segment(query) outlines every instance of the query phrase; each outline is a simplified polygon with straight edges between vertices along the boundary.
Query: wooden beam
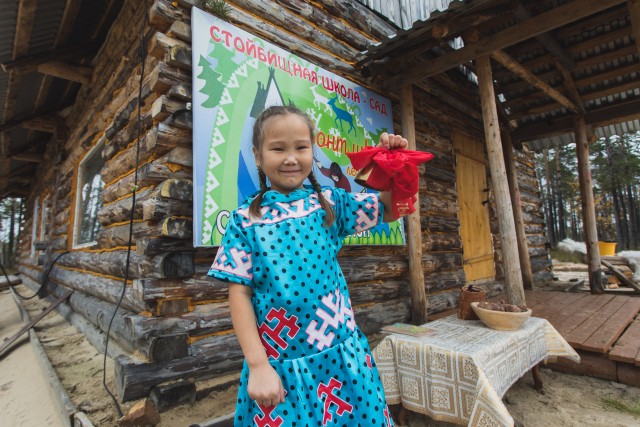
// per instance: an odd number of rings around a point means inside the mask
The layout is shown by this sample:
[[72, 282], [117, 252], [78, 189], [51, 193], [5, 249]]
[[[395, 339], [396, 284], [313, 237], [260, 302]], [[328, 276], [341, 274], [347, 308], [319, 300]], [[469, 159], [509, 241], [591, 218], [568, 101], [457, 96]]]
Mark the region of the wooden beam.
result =
[[[547, 50], [553, 55], [569, 70], [574, 70], [575, 64], [572, 58], [553, 37], [546, 33], [538, 35], [535, 37], [544, 47]], [[524, 22], [532, 18], [531, 14], [529, 12], [520, 1], [517, 1], [513, 10], [514, 14], [519, 21]]]
[[575, 0], [569, 3], [538, 15], [525, 22], [515, 25], [456, 51], [427, 62], [418, 64], [410, 68], [403, 73], [388, 77], [384, 88], [396, 88], [419, 81], [443, 72], [477, 58], [490, 54], [494, 51], [514, 45], [525, 40], [547, 32], [614, 6], [626, 0]]
[[[19, 0], [16, 22], [16, 30], [13, 43], [12, 59], [25, 55], [28, 50], [32, 30], [35, 19], [36, 4], [36, 0]], [[8, 86], [5, 100], [4, 111], [4, 117], [0, 118], [1, 122], [6, 122], [9, 117], [13, 114], [14, 108], [18, 95], [18, 88], [21, 78], [13, 72], [9, 72], [8, 79]]]
[[566, 89], [571, 96], [574, 103], [578, 109], [580, 114], [584, 115], [585, 111], [585, 108], [579, 92], [569, 69], [566, 68], [563, 63], [558, 60], [554, 61], [555, 68], [562, 74], [564, 81], [564, 85]]
[[527, 290], [533, 290], [533, 277], [530, 256], [529, 258], [528, 245], [524, 224], [519, 187], [517, 175], [517, 170], [513, 154], [513, 146], [509, 130], [504, 130], [501, 135], [505, 166], [513, 210], [521, 272], [523, 288]]
[[38, 65], [55, 60], [70, 60], [93, 55], [99, 48], [98, 44], [92, 43], [85, 45], [72, 45], [63, 47], [48, 51], [30, 55], [23, 55], [12, 60], [0, 64], [4, 72], [17, 71], [22, 75], [27, 71], [33, 71]]
[[29, 152], [25, 152], [13, 155], [9, 158], [12, 160], [19, 161], [31, 162], [34, 163], [38, 163], [42, 162], [43, 158], [43, 153], [28, 151]]
[[502, 243], [502, 250], [506, 292], [510, 303], [518, 305], [526, 305], [521, 272], [513, 210], [508, 182], [504, 178], [506, 174], [496, 104], [489, 56], [484, 56], [476, 59], [476, 64], [482, 107], [485, 136], [492, 182], [495, 193], [499, 230], [499, 237]]
[[37, 2], [36, 0], [20, 0], [18, 7], [18, 12], [16, 20], [16, 31], [14, 39], [12, 59], [22, 56], [28, 51], [29, 44], [35, 18], [35, 14]]
[[[585, 115], [586, 124], [596, 127], [633, 120], [640, 118], [640, 99], [632, 99], [614, 105], [610, 105], [589, 111]], [[537, 139], [543, 137], [561, 134], [574, 130], [573, 117], [562, 117], [552, 121], [544, 121], [517, 128], [512, 134], [513, 139], [523, 141]]]
[[84, 84], [90, 83], [93, 71], [92, 67], [80, 65], [74, 65], [61, 61], [51, 61], [37, 65], [37, 71], [43, 74], [67, 80]]
[[638, 54], [640, 54], [640, 0], [629, 0], [627, 2], [632, 29], [632, 32]]
[[590, 166], [587, 132], [585, 120], [584, 116], [579, 116], [574, 120], [576, 148], [578, 165], [579, 184], [581, 199], [583, 223], [585, 242], [587, 251], [588, 271], [590, 289], [592, 294], [603, 294], [604, 290], [601, 277], [600, 262], [595, 210], [595, 205], [592, 187], [592, 180]]
[[394, 56], [403, 51], [410, 50], [412, 55], [415, 48], [417, 52], [425, 52], [437, 45], [443, 40], [452, 38], [459, 33], [469, 28], [480, 24], [494, 17], [496, 12], [491, 13], [484, 10], [487, 4], [491, 4], [493, 0], [476, 0], [471, 3], [465, 5], [465, 12], [468, 16], [458, 19], [453, 22], [443, 22], [441, 20], [432, 24], [427, 22], [417, 30], [402, 36], [394, 37], [392, 42], [373, 45], [369, 47], [364, 58], [356, 63], [356, 68], [373, 61], [390, 56]]
[[55, 134], [59, 131], [62, 126], [64, 126], [64, 121], [61, 116], [51, 115], [46, 115], [48, 116], [35, 117], [21, 122], [20, 125], [23, 129], [33, 130]]
[[497, 50], [491, 53], [491, 57], [518, 76], [544, 92], [548, 96], [570, 110], [577, 113], [579, 110], [576, 105], [562, 94], [537, 77], [532, 72], [525, 68], [507, 54], [500, 50]]
[[[13, 120], [8, 121], [1, 125], [0, 126], [0, 133], [8, 131], [12, 129], [26, 124], [26, 126], [34, 126], [50, 126], [52, 123], [46, 124], [51, 117], [55, 117], [57, 112], [63, 110], [70, 105], [63, 105], [61, 106], [57, 106], [55, 110], [53, 109], [40, 110]], [[58, 131], [63, 121], [58, 121]], [[47, 131], [52, 130], [49, 127]]]
[[[422, 232], [420, 222], [420, 207], [419, 200], [417, 200], [415, 205], [418, 206], [417, 210], [407, 217], [407, 225], [408, 229], [407, 242], [410, 282], [412, 323], [418, 325], [423, 324], [427, 322], [427, 311], [428, 307], [422, 262]], [[408, 140], [409, 144], [408, 148], [411, 150], [416, 150], [416, 139], [415, 122], [412, 85], [402, 87], [400, 92], [402, 132], [403, 136]]]
[[[637, 81], [624, 82], [619, 84], [615, 84], [604, 89], [592, 92], [585, 93], [580, 96], [582, 101], [587, 101], [602, 98], [606, 98], [610, 96], [637, 89], [639, 85]], [[532, 115], [536, 115], [553, 111], [560, 108], [560, 104], [556, 103], [548, 103], [524, 111], [520, 111], [511, 114], [511, 117], [518, 119]], [[519, 103], [515, 100], [508, 105], [514, 110]]]
[[620, 280], [623, 284], [636, 290], [640, 292], [640, 286], [631, 280], [626, 277], [622, 272], [613, 265], [607, 261], [601, 258], [601, 263], [610, 270], [615, 277]]

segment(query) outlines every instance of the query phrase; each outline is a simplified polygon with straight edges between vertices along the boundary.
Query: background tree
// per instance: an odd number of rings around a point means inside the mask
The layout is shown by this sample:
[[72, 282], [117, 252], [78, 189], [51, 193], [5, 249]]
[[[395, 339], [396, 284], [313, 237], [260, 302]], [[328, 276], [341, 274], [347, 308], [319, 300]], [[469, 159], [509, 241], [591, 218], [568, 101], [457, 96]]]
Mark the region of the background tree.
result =
[[0, 243], [1, 261], [4, 266], [11, 268], [14, 266], [22, 224], [24, 204], [23, 199], [19, 198], [5, 198], [0, 203]]
[[[590, 146], [593, 188], [596, 210], [596, 218], [599, 240], [618, 243], [617, 250], [631, 249], [636, 251], [640, 245], [640, 208], [638, 184], [640, 180], [640, 131], [620, 136], [602, 138]], [[539, 181], [549, 240], [554, 247], [566, 237], [579, 241], [583, 240], [582, 218], [575, 146], [571, 144], [543, 150], [535, 155], [535, 166]]]

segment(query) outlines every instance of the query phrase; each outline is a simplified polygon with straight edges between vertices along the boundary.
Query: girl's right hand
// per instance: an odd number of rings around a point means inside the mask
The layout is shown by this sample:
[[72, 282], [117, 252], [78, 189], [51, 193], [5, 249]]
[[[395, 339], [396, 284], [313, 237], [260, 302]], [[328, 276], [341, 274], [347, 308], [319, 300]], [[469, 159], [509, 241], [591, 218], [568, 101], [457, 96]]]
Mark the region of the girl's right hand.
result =
[[267, 407], [272, 407], [276, 406], [280, 403], [285, 401], [285, 392], [282, 384], [281, 379], [273, 367], [268, 363], [263, 363], [259, 365], [249, 368], [248, 393], [249, 397], [259, 405]]

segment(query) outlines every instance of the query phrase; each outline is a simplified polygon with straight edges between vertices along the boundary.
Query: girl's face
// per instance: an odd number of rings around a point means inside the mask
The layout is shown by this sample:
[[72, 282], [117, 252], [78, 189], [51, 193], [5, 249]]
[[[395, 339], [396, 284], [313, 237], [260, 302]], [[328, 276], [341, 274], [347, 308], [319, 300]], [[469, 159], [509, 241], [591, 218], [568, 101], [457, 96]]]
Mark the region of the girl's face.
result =
[[272, 189], [287, 194], [300, 187], [311, 172], [313, 163], [313, 147], [310, 130], [305, 120], [297, 114], [288, 114], [271, 117], [265, 125], [263, 140], [259, 151], [253, 148], [257, 166], [262, 169], [269, 179]]

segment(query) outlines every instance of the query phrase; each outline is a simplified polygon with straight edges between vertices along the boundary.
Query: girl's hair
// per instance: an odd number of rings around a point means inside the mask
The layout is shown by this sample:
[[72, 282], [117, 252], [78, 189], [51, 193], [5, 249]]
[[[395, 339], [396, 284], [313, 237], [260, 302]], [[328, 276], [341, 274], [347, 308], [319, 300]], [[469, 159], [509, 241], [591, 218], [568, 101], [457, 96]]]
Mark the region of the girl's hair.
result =
[[[257, 155], [261, 155], [261, 151], [265, 133], [270, 119], [276, 116], [283, 116], [293, 114], [300, 116], [306, 123], [309, 129], [311, 143], [314, 144], [314, 125], [309, 117], [295, 106], [290, 105], [288, 106], [272, 106], [262, 111], [257, 118], [253, 128], [252, 144]], [[335, 221], [335, 213], [329, 201], [323, 196], [321, 187], [311, 170], [308, 177], [317, 195], [319, 201], [326, 214], [324, 224], [326, 227], [330, 227]], [[250, 205], [249, 211], [250, 217], [261, 218], [261, 204], [264, 193], [268, 190], [266, 174], [258, 166], [258, 173], [260, 184], [260, 191]]]

